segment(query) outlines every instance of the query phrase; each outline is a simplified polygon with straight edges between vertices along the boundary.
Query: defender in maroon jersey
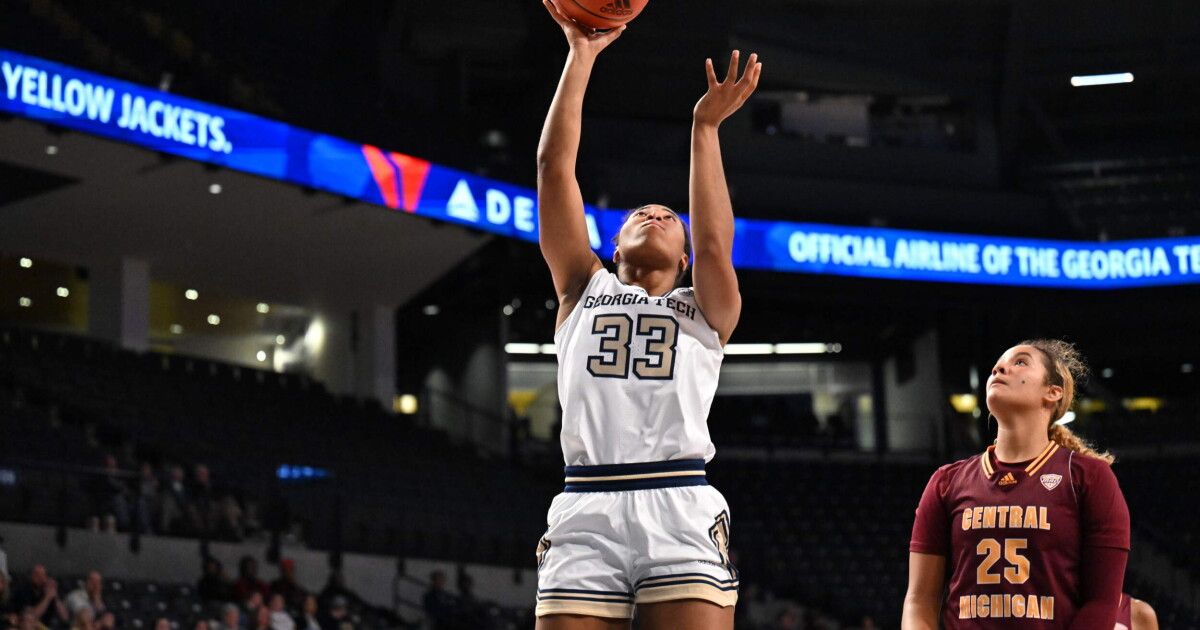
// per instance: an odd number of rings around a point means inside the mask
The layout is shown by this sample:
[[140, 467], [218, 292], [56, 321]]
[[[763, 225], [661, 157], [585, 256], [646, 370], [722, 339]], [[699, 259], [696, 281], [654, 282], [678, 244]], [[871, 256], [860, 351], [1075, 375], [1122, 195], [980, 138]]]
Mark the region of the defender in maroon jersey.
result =
[[[1014, 628], [1095, 629], [1114, 627], [1130, 542], [1128, 508], [1110, 467], [1112, 456], [1096, 452], [1058, 422], [1072, 404], [1076, 379], [1086, 371], [1075, 347], [1057, 340], [1034, 340], [1009, 348], [995, 365], [987, 384], [987, 406], [999, 425], [996, 443], [983, 453], [939, 468], [931, 477], [917, 508], [910, 548], [910, 574], [902, 628], [912, 630], [943, 627], [950, 629]], [[943, 589], [947, 565], [951, 576], [948, 593]]]

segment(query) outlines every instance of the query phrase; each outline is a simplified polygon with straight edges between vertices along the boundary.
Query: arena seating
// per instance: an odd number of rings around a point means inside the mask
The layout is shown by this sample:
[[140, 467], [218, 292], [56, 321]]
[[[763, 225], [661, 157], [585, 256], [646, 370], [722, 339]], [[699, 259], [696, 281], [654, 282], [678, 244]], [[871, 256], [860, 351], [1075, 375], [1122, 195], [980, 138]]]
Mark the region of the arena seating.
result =
[[[95, 470], [105, 452], [117, 453], [128, 469], [137, 463], [208, 463], [219, 486], [237, 500], [245, 517], [242, 535], [253, 536], [271, 521], [270, 507], [283, 496], [310, 546], [520, 566], [532, 564], [532, 544], [543, 531], [545, 508], [558, 488], [559, 462], [545, 462], [530, 468], [480, 456], [436, 431], [353, 400], [338, 398], [308, 379], [159, 353], [134, 354], [91, 339], [0, 327], [0, 413], [6, 429], [0, 444], [0, 464], [19, 463], [19, 484], [0, 487], [0, 518], [80, 526], [92, 512], [88, 477], [63, 473], [70, 466]], [[915, 504], [934, 465], [873, 461], [847, 456], [847, 461], [762, 461], [719, 457], [710, 468], [711, 482], [727, 496], [734, 516], [733, 545], [744, 584], [836, 615], [846, 624], [857, 623], [864, 613], [882, 621], [898, 619], [906, 581], [907, 546]], [[1138, 524], [1197, 572], [1190, 550], [1199, 535], [1174, 493], [1190, 472], [1187, 458], [1120, 461], [1116, 470], [1126, 484], [1142, 489], [1128, 496]], [[713, 413], [714, 434], [720, 443], [762, 446], [772, 437], [785, 436], [787, 445], [837, 447], [833, 434], [820, 432], [804, 397], [761, 399], [719, 398]], [[160, 599], [129, 599], [141, 621], [162, 604], [187, 620], [196, 614], [186, 588], [159, 584]], [[1133, 575], [1128, 588], [1155, 602], [1176, 627], [1190, 627], [1195, 613]], [[335, 473], [330, 481], [280, 482], [274, 471], [283, 463], [319, 466]], [[151, 587], [130, 585], [130, 594]], [[797, 418], [781, 428], [779, 418]]]
[[1200, 426], [1194, 420], [1200, 416], [1200, 410], [1193, 401], [1169, 399], [1159, 411], [1106, 412], [1094, 414], [1088, 418], [1082, 431], [1090, 437], [1111, 448], [1137, 446], [1178, 445], [1184, 443], [1200, 445]]
[[1124, 487], [1137, 488], [1137, 492], [1125, 492], [1132, 513], [1137, 515], [1137, 526], [1167, 549], [1178, 552], [1173, 555], [1181, 565], [1200, 577], [1200, 559], [1192, 551], [1200, 541], [1200, 525], [1189, 509], [1181, 509], [1180, 489], [1188, 487], [1195, 470], [1195, 457], [1185, 457], [1144, 459], [1119, 459], [1113, 468]]
[[734, 516], [735, 544], [745, 580], [763, 584], [803, 601], [837, 612], [849, 624], [867, 613], [879, 620], [898, 619], [906, 585], [907, 549], [914, 507], [933, 467], [926, 465], [802, 462], [718, 462], [712, 466], [711, 480], [726, 496]]
[[[116, 619], [116, 627], [132, 630], [152, 630], [160, 618], [168, 621], [172, 630], [192, 630], [201, 622], [207, 622], [209, 628], [219, 628], [223, 607], [228, 601], [205, 601], [200, 597], [194, 582], [178, 582], [166, 583], [108, 578], [104, 580], [103, 600]], [[420, 626], [406, 622], [387, 611], [364, 604], [352, 598], [347, 598], [348, 618], [355, 628], [415, 628]], [[58, 581], [61, 594], [83, 588], [86, 576], [52, 576]], [[17, 575], [14, 579], [14, 588], [20, 589], [25, 581], [25, 576]], [[499, 623], [492, 627], [496, 629], [516, 627]], [[243, 627], [254, 627], [246, 618]], [[300, 611], [288, 611], [291, 616], [296, 616]], [[247, 617], [247, 611], [242, 610], [243, 617]], [[507, 613], [499, 613], [506, 618]]]
[[[55, 463], [96, 469], [104, 452], [117, 453], [127, 471], [138, 464], [205, 463], [211, 468], [219, 492], [236, 498], [249, 534], [277, 515], [263, 513], [283, 495], [311, 544], [325, 549], [339, 539], [344, 550], [413, 554], [517, 565], [531, 564], [533, 547], [544, 529], [544, 511], [559, 484], [558, 473], [534, 476], [506, 463], [484, 460], [467, 447], [452, 445], [443, 434], [349, 399], [332, 396], [319, 385], [304, 378], [155, 353], [140, 355], [115, 349], [110, 345], [72, 336], [8, 329], [0, 330], [0, 409], [12, 419], [12, 437], [0, 442], [0, 457], [24, 463]], [[67, 514], [60, 513], [60, 474], [24, 469], [20, 491], [6, 491], [0, 509], [22, 507], [25, 520], [83, 526], [88, 514], [87, 481], [76, 477], [67, 481]], [[281, 464], [301, 464], [333, 471], [333, 480], [281, 483], [275, 472]], [[336, 531], [331, 505], [342, 505], [341, 532]], [[497, 502], [505, 504], [504, 519], [490, 518]], [[309, 509], [315, 500], [325, 509]]]
[[847, 423], [839, 416], [831, 416], [823, 425], [813, 411], [811, 394], [796, 394], [773, 396], [749, 395], [717, 395], [710, 410], [709, 425], [714, 443], [729, 447], [849, 449], [854, 447], [853, 436]]

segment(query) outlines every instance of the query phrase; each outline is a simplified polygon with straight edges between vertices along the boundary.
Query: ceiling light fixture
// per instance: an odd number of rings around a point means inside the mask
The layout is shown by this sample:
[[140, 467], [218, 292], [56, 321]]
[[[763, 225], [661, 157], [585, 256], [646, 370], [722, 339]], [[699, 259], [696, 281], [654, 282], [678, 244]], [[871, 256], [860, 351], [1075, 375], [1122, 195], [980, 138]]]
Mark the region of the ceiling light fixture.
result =
[[1071, 85], [1077, 87], [1104, 85], [1126, 83], [1132, 83], [1134, 80], [1134, 75], [1127, 72], [1121, 73], [1094, 75], [1080, 75], [1071, 77]]

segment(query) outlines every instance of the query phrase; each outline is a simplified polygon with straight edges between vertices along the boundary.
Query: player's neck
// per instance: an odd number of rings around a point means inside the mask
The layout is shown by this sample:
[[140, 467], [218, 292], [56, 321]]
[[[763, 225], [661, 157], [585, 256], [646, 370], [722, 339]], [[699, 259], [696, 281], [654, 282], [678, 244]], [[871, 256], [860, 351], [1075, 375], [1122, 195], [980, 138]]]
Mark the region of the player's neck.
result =
[[618, 278], [622, 283], [642, 287], [650, 296], [662, 296], [675, 288], [676, 276], [673, 270], [669, 270], [640, 268], [623, 262], [618, 269]]
[[996, 458], [1001, 462], [1012, 463], [1024, 462], [1033, 459], [1043, 452], [1050, 441], [1047, 432], [1042, 426], [1040, 418], [1022, 418], [1011, 420], [1003, 423], [999, 423], [995, 451]]

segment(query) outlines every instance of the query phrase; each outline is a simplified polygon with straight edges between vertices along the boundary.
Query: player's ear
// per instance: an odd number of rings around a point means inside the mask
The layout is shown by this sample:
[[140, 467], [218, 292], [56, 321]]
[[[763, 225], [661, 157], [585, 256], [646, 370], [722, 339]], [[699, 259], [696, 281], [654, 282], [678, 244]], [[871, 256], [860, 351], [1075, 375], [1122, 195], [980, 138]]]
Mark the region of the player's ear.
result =
[[620, 264], [620, 252], [619, 247], [614, 249], [613, 257], [612, 259], [615, 264]]
[[1058, 385], [1050, 385], [1047, 390], [1046, 399], [1051, 402], [1057, 402], [1063, 398], [1064, 392], [1062, 387]]

